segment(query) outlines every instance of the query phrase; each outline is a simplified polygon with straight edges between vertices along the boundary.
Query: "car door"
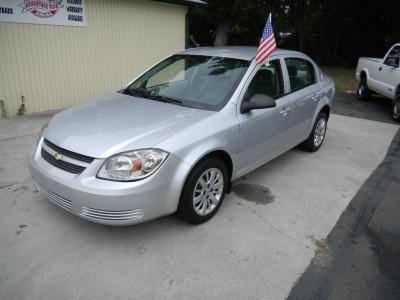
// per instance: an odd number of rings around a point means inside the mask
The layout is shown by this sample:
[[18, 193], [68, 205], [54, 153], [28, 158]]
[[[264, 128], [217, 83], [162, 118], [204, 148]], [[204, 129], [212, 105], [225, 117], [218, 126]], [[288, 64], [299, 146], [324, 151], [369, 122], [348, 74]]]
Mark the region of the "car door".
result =
[[[239, 176], [255, 168], [285, 151], [291, 148], [293, 141], [292, 124], [292, 106], [291, 97], [286, 97], [286, 87], [282, 73], [282, 63], [280, 59], [270, 60], [269, 66], [263, 65], [255, 68], [249, 78], [241, 94], [238, 106], [238, 118], [240, 130], [240, 148], [238, 170]], [[245, 114], [240, 113], [240, 108], [243, 102], [249, 100], [254, 94], [262, 94], [267, 95], [275, 99], [276, 103], [276, 107], [272, 108], [253, 110]]]
[[388, 59], [395, 57], [400, 58], [400, 46], [394, 46], [388, 53], [388, 55], [384, 58], [383, 63], [379, 66], [377, 78], [378, 84], [379, 85], [378, 90], [384, 95], [391, 98], [394, 98], [397, 86], [400, 82], [400, 69], [394, 67], [389, 64]]
[[317, 79], [317, 74], [314, 66], [312, 62], [304, 58], [294, 57], [285, 58], [285, 63], [290, 86], [290, 97], [292, 98], [293, 106], [293, 119], [295, 134], [295, 139], [299, 142], [303, 141], [308, 137], [316, 111], [318, 107], [321, 96], [321, 86]]

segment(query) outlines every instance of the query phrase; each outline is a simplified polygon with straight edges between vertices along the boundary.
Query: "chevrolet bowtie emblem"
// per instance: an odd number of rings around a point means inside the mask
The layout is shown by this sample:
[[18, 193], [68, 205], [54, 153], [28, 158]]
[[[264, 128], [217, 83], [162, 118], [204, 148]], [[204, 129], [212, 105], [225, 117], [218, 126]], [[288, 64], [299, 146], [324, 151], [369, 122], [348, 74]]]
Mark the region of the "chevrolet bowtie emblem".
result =
[[53, 156], [54, 159], [58, 161], [61, 160], [62, 160], [63, 157], [64, 156], [58, 153], [54, 153]]

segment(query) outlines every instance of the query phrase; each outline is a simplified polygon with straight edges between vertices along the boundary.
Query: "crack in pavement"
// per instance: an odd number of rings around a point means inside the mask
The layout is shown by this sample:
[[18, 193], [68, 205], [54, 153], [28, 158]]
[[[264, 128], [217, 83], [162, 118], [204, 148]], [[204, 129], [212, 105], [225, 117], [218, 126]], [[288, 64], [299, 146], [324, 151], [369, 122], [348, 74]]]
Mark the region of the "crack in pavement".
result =
[[251, 212], [257, 216], [266, 224], [273, 230], [278, 233], [286, 237], [300, 246], [304, 247], [305, 248], [310, 249], [310, 246], [304, 244], [300, 242], [295, 238], [282, 231], [271, 224], [264, 216], [259, 213], [254, 209], [249, 206], [245, 205], [245, 207], [251, 211]]

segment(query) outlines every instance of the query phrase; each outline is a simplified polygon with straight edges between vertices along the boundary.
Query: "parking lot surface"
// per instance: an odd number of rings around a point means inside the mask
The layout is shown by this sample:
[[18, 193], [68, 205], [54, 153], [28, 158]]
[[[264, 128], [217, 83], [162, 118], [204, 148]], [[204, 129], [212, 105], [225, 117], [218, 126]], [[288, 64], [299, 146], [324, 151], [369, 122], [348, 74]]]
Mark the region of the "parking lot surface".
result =
[[[319, 300], [339, 300], [343, 299], [362, 300], [373, 300], [377, 299], [394, 300], [400, 299], [400, 217], [400, 207], [399, 203], [400, 187], [400, 130], [394, 137], [384, 160], [361, 187], [348, 206], [328, 236], [324, 249], [318, 251], [308, 267], [291, 291], [288, 300], [314, 299]], [[338, 93], [333, 109], [335, 113], [340, 113], [345, 115], [391, 123], [391, 100], [374, 95], [368, 102], [357, 101], [352, 94]]]
[[337, 92], [332, 110], [334, 114], [360, 118], [364, 119], [397, 124], [392, 118], [392, 100], [379, 95], [372, 95], [369, 100], [365, 101], [361, 101], [356, 98], [355, 94], [341, 92]]
[[[135, 226], [118, 228], [98, 225], [78, 219], [52, 204], [35, 191], [27, 169], [26, 154], [36, 138], [36, 133], [50, 114], [38, 114], [24, 117], [0, 120], [0, 299], [224, 299], [284, 299], [298, 278], [305, 270], [350, 201], [385, 156], [393, 137], [398, 129], [398, 125], [336, 115], [331, 116], [326, 142], [318, 153], [311, 154], [294, 149], [235, 182], [234, 192], [228, 196], [217, 215], [207, 223], [197, 226], [185, 224], [172, 216]], [[260, 187], [259, 197], [254, 197], [251, 184]]]
[[305, 272], [298, 281], [287, 300], [301, 300], [305, 299], [326, 300], [339, 300], [343, 299], [362, 300], [373, 300], [377, 299], [394, 300], [400, 299], [400, 223], [399, 217], [400, 213], [399, 197], [400, 193], [400, 130], [394, 138], [385, 158], [360, 189], [352, 200], [327, 238], [326, 248], [318, 252]]

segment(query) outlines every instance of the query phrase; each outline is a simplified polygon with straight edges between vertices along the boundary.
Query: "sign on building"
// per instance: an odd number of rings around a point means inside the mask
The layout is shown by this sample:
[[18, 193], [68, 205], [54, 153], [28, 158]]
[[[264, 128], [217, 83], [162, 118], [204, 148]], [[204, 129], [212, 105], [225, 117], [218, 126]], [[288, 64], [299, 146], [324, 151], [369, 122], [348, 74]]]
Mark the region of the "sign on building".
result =
[[85, 7], [84, 0], [0, 0], [0, 22], [30, 23], [35, 24], [63, 25], [68, 26], [86, 26]]

